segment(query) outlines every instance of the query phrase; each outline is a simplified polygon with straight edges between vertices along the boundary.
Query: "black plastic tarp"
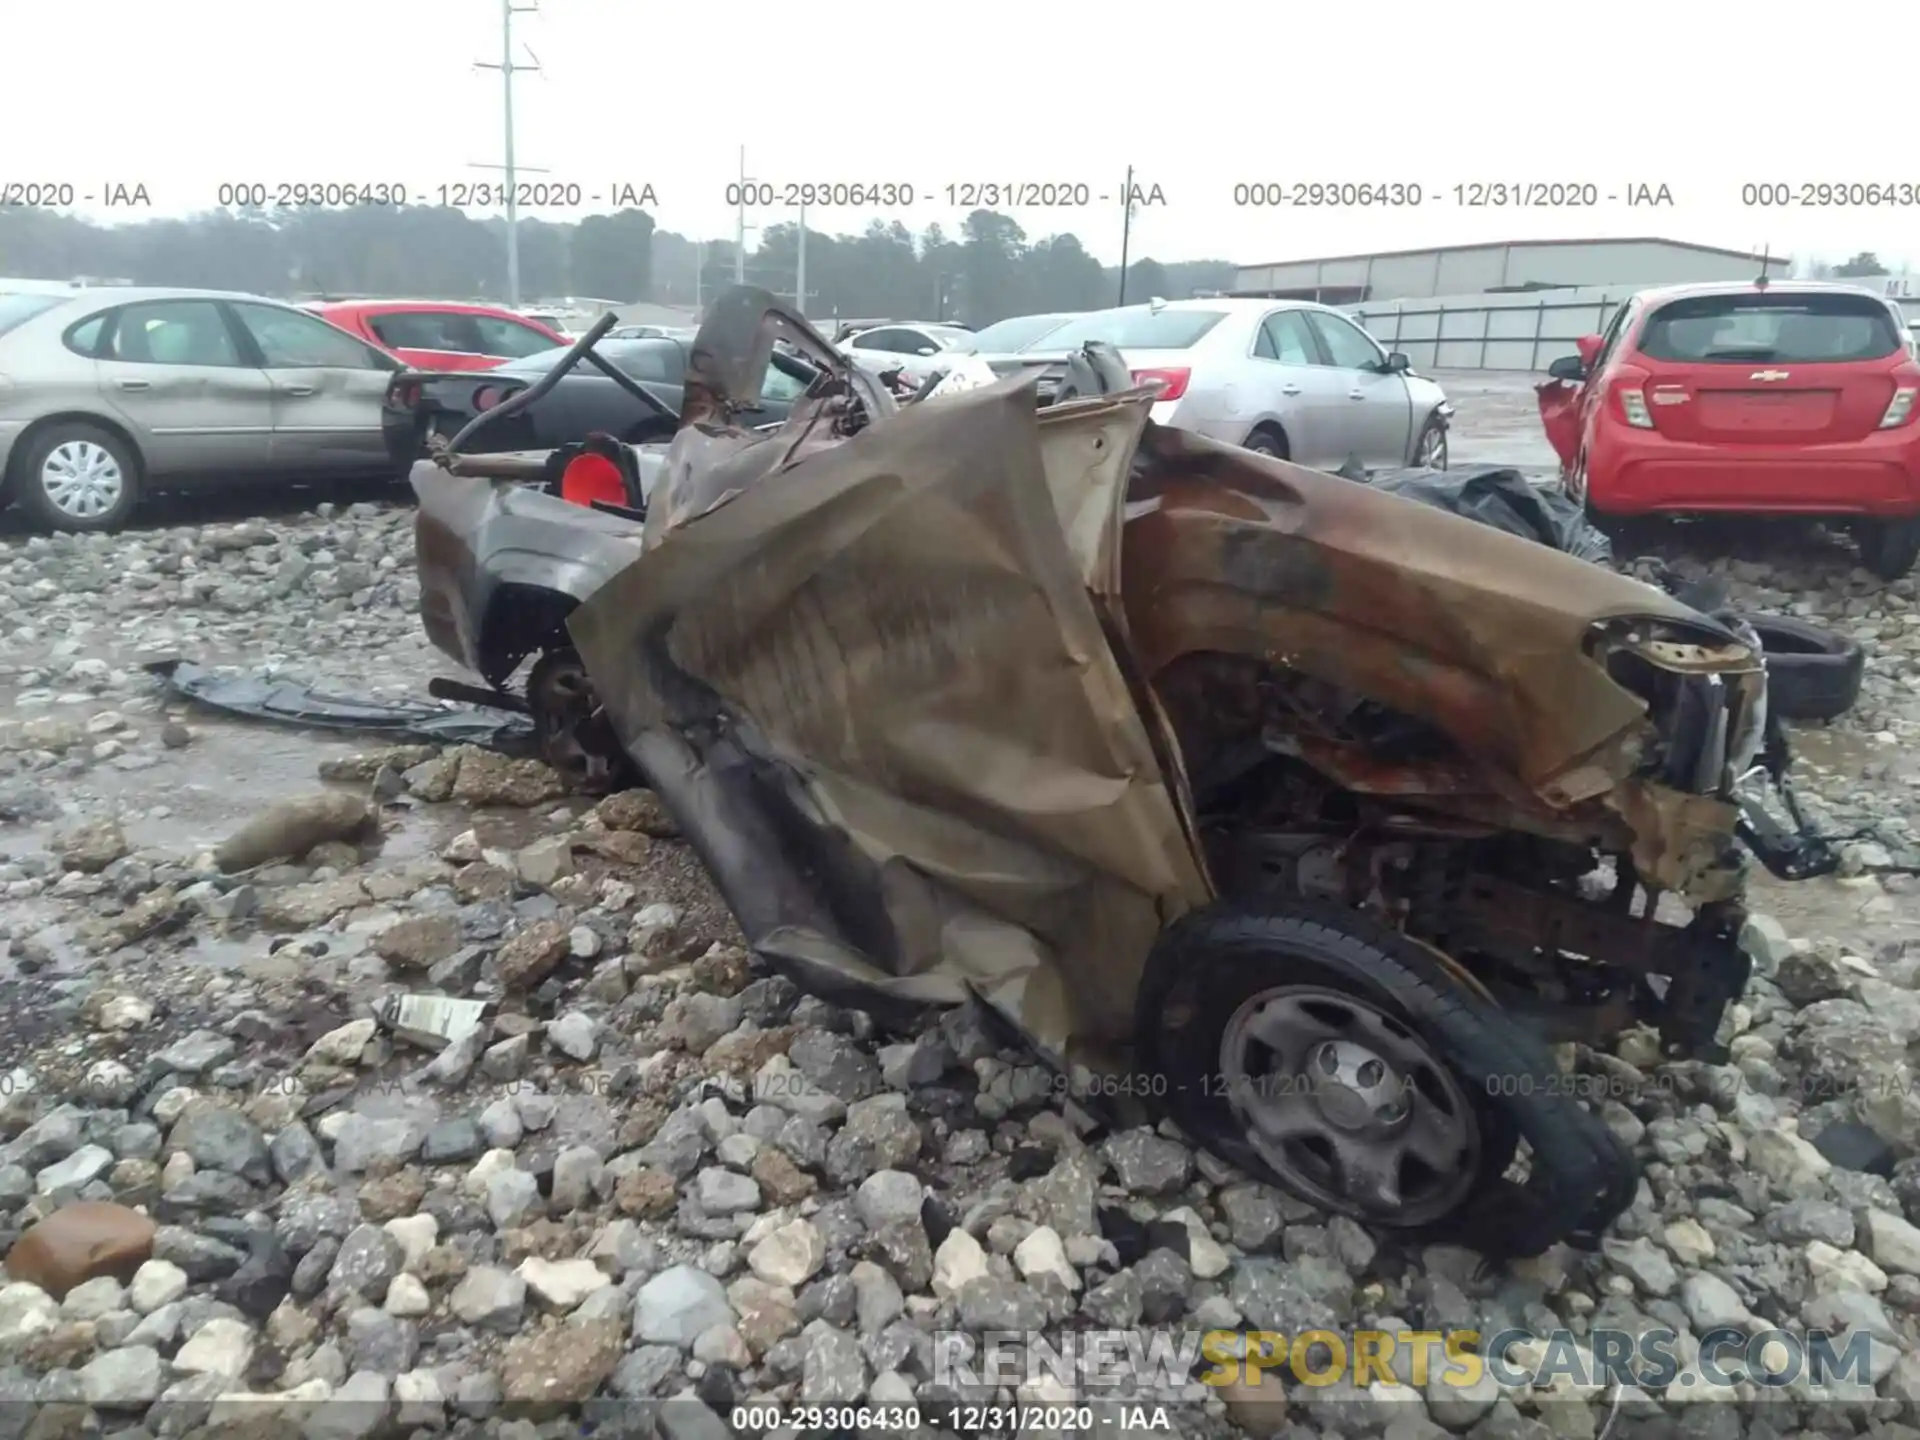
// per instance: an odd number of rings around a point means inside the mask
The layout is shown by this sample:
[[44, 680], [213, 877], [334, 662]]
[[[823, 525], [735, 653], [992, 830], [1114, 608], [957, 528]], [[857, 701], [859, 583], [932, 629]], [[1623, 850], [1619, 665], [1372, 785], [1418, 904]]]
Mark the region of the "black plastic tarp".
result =
[[[1574, 557], [1605, 564], [1613, 558], [1608, 537], [1589, 522], [1580, 508], [1560, 492], [1535, 486], [1518, 469], [1485, 465], [1457, 467], [1444, 471], [1420, 467], [1377, 471], [1365, 476], [1366, 484], [1555, 548]], [[1345, 470], [1346, 477], [1358, 480], [1361, 476]]]

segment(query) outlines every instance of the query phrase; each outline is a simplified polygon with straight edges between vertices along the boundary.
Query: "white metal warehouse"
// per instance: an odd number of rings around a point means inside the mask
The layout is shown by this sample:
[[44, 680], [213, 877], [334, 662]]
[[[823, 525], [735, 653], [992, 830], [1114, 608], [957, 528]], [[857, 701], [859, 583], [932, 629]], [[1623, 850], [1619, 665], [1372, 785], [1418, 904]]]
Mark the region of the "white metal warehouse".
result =
[[[1461, 245], [1311, 259], [1238, 267], [1234, 294], [1308, 299], [1341, 306], [1383, 301], [1594, 287], [1642, 287], [1675, 283], [1748, 280], [1761, 273], [1762, 255], [1678, 241], [1644, 238], [1523, 241]], [[1783, 257], [1773, 256], [1769, 268], [1777, 278], [1791, 268]]]
[[1621, 304], [1639, 290], [1668, 284], [1754, 280], [1763, 270], [1778, 279], [1791, 274], [1791, 259], [1677, 241], [1644, 237], [1476, 244], [1304, 260], [1238, 267], [1235, 294], [1313, 300], [1343, 307], [1388, 349], [1404, 352], [1418, 368], [1539, 371], [1561, 355], [1572, 353], [1576, 337], [1601, 331]]

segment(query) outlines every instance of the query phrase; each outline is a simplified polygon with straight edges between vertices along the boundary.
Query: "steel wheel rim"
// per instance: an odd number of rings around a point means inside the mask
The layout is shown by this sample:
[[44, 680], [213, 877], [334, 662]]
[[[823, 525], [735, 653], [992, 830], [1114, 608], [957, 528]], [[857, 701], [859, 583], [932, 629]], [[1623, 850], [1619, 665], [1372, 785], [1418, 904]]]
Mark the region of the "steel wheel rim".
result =
[[1461, 1204], [1477, 1180], [1481, 1148], [1480, 1123], [1458, 1080], [1410, 1028], [1358, 995], [1316, 986], [1280, 986], [1254, 994], [1236, 1010], [1223, 1031], [1219, 1057], [1226, 1098], [1252, 1149], [1291, 1187], [1328, 1209], [1403, 1227], [1432, 1223]]
[[40, 486], [49, 503], [63, 515], [79, 520], [95, 520], [110, 512], [119, 503], [125, 491], [125, 478], [119, 462], [106, 447], [87, 440], [68, 440], [55, 447], [43, 461]]

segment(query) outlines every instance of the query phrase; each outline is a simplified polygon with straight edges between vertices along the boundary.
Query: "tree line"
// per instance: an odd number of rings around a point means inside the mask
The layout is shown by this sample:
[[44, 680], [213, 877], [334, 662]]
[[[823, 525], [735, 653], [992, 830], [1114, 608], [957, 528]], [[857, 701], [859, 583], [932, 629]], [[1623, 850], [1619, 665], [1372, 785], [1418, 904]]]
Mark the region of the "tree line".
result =
[[[506, 222], [449, 208], [360, 206], [340, 209], [232, 209], [126, 225], [103, 225], [56, 210], [0, 208], [0, 276], [52, 280], [124, 280], [139, 284], [223, 289], [299, 298], [327, 295], [502, 300], [506, 289]], [[1015, 314], [1093, 309], [1119, 302], [1120, 270], [1100, 264], [1071, 232], [1032, 239], [1007, 215], [975, 209], [951, 236], [935, 223], [916, 235], [901, 223], [875, 220], [859, 235], [830, 235], [808, 228], [805, 247], [805, 313], [812, 317], [952, 319], [978, 326]], [[646, 211], [628, 209], [567, 222], [521, 219], [518, 228], [521, 293], [524, 300], [572, 295], [695, 306], [734, 282], [735, 274], [791, 300], [801, 281], [800, 233], [793, 224], [767, 226], [744, 257], [730, 240], [701, 241], [659, 228]], [[1142, 257], [1127, 268], [1125, 297], [1132, 301], [1230, 289], [1235, 268], [1227, 261], [1162, 262]]]

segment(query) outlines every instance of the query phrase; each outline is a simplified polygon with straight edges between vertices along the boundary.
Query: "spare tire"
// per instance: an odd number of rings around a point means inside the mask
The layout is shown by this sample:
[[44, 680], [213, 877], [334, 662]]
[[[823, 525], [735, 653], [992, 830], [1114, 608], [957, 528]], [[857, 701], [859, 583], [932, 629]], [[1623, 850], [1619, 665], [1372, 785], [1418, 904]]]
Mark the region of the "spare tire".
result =
[[1864, 651], [1852, 638], [1790, 617], [1751, 614], [1744, 616], [1754, 628], [1763, 644], [1769, 679], [1769, 708], [1785, 720], [1830, 720], [1848, 712], [1858, 700], [1864, 666]]

